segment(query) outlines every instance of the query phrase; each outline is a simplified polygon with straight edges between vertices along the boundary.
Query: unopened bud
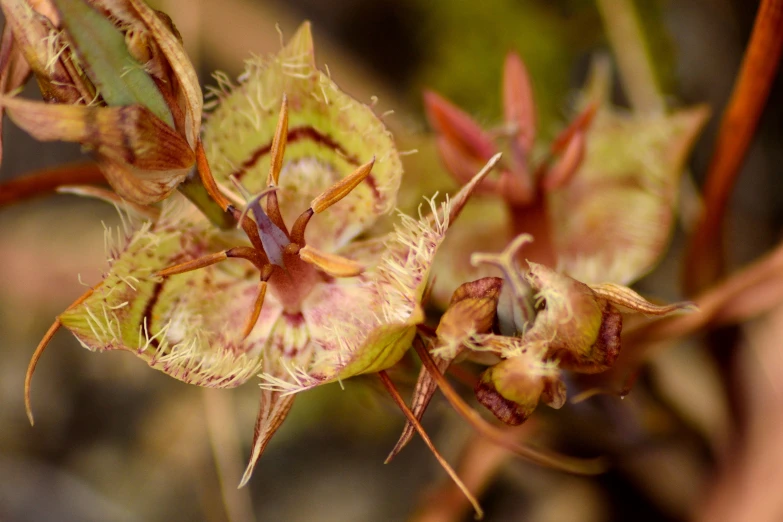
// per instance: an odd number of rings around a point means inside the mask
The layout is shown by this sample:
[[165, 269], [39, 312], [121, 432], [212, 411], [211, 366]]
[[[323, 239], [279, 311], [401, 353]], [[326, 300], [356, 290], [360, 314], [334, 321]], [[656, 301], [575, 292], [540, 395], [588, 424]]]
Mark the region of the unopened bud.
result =
[[518, 425], [522, 423], [533, 413], [539, 402], [545, 387], [544, 376], [529, 364], [530, 358], [524, 355], [507, 359], [485, 371], [482, 375], [480, 381], [475, 390], [478, 401], [495, 415], [501, 421], [510, 425]]

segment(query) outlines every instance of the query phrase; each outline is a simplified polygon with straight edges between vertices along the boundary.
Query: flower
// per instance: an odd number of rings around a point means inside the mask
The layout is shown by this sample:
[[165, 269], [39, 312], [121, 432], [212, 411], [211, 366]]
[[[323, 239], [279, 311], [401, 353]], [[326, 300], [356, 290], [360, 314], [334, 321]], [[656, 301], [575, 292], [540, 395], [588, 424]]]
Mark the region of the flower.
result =
[[[510, 160], [499, 165], [500, 177], [483, 181], [465, 212], [467, 218], [447, 237], [435, 269], [439, 277], [433, 293], [435, 302], [446, 304], [447, 291], [466, 280], [482, 277], [474, 282], [502, 281], [492, 276], [502, 275], [507, 283], [506, 300], [498, 296], [498, 323], [490, 330], [466, 329], [447, 341], [443, 336], [454, 314], [454, 298], [449, 302], [440, 325], [430, 340], [434, 368], [443, 373], [455, 360], [472, 359], [488, 366], [475, 389], [478, 400], [504, 422], [517, 425], [527, 419], [541, 400], [558, 409], [565, 403], [566, 389], [560, 378], [563, 369], [581, 373], [600, 373], [610, 368], [619, 354], [623, 312], [662, 315], [692, 308], [688, 302], [656, 307], [625, 286], [650, 270], [664, 249], [673, 218], [678, 179], [688, 151], [708, 114], [703, 106], [666, 115], [628, 115], [607, 106], [608, 70], [598, 65], [583, 100], [583, 110], [553, 142], [544, 158], [534, 161], [536, 118], [530, 83], [523, 62], [514, 52], [506, 56], [503, 81], [504, 125], [494, 132], [485, 131], [465, 113], [433, 92], [425, 93], [425, 106], [442, 162], [456, 181], [466, 180], [470, 170], [505, 144]], [[413, 397], [413, 413], [420, 419], [436, 388], [435, 378], [426, 367], [420, 373]], [[414, 433], [408, 423], [392, 454], [398, 453]], [[519, 248], [532, 242], [536, 240], [526, 251], [527, 271], [519, 263]], [[474, 313], [473, 321], [480, 321], [482, 313]], [[500, 254], [473, 254], [482, 250]], [[464, 283], [453, 296], [463, 293]], [[463, 325], [473, 322], [461, 317]]]
[[[93, 351], [128, 350], [158, 370], [185, 382], [206, 387], [228, 388], [240, 385], [261, 371], [262, 395], [250, 462], [241, 483], [246, 483], [258, 458], [292, 406], [295, 394], [315, 386], [385, 369], [396, 363], [410, 346], [418, 323], [423, 321], [421, 302], [434, 256], [449, 227], [472, 191], [495, 163], [491, 162], [456, 197], [439, 205], [429, 199], [431, 215], [416, 219], [402, 215], [397, 230], [385, 237], [357, 241], [357, 237], [393, 207], [403, 170], [391, 136], [370, 108], [345, 95], [328, 77], [316, 69], [309, 23], [303, 25], [276, 57], [250, 60], [238, 86], [216, 90], [218, 105], [205, 124], [203, 142], [213, 168], [211, 184], [237, 200], [226, 187], [232, 182], [247, 195], [244, 213], [222, 193], [218, 196], [248, 236], [216, 228], [178, 193], [163, 202], [161, 216], [124, 235], [109, 250], [110, 269], [102, 282], [58, 317], [58, 323], [70, 330], [85, 347]], [[221, 262], [231, 258], [247, 260], [253, 265]]]
[[665, 250], [673, 225], [680, 178], [689, 151], [710, 112], [703, 105], [666, 114], [627, 113], [608, 103], [608, 70], [599, 62], [580, 100], [581, 111], [541, 155], [535, 150], [536, 116], [529, 80], [522, 60], [512, 52], [506, 58], [503, 80], [504, 124], [494, 132], [483, 130], [471, 117], [435, 93], [425, 94], [425, 104], [442, 162], [455, 180], [461, 183], [474, 167], [504, 147], [510, 160], [499, 165], [500, 176], [484, 181], [465, 211], [466, 217], [444, 243], [444, 254], [435, 265], [439, 276], [433, 295], [437, 303], [446, 303], [451, 291], [464, 281], [498, 274], [494, 267], [472, 267], [469, 254], [476, 251], [499, 252], [515, 237], [527, 233], [537, 240], [526, 251], [526, 258], [561, 271], [586, 283], [610, 282], [627, 285], [651, 270]]
[[[175, 27], [167, 15], [151, 8], [142, 0], [111, 2], [72, 0], [2, 0], [1, 6], [13, 39], [4, 39], [2, 56], [9, 57], [0, 67], [9, 80], [0, 99], [0, 105], [15, 123], [37, 139], [77, 142], [94, 152], [101, 171], [119, 196], [132, 202], [146, 205], [164, 199], [186, 178], [194, 164], [202, 110], [202, 95], [194, 69], [186, 55]], [[46, 103], [29, 101], [5, 95], [22, 85], [31, 72], [35, 75]]]
[[[522, 270], [516, 260], [520, 249], [533, 241], [532, 236], [523, 234], [510, 243], [501, 254], [473, 254], [472, 259], [475, 264], [491, 264], [500, 269], [508, 283], [511, 305], [504, 313], [511, 316], [511, 323], [497, 329], [505, 331], [505, 335], [495, 332], [474, 330], [463, 335], [458, 344], [434, 346], [431, 354], [441, 362], [440, 369], [444, 370], [460, 354], [487, 362], [487, 355], [495, 357], [481, 376], [475, 390], [479, 402], [507, 424], [518, 425], [525, 421], [542, 401], [554, 408], [561, 408], [566, 399], [566, 386], [561, 380], [561, 372], [565, 370], [581, 373], [599, 373], [610, 369], [620, 353], [623, 313], [638, 313], [657, 316], [693, 310], [693, 305], [686, 302], [660, 306], [649, 302], [629, 288], [612, 283], [586, 284], [544, 265], [527, 261], [528, 270]], [[421, 375], [417, 390], [424, 389], [422, 382], [429, 382], [432, 377]]]

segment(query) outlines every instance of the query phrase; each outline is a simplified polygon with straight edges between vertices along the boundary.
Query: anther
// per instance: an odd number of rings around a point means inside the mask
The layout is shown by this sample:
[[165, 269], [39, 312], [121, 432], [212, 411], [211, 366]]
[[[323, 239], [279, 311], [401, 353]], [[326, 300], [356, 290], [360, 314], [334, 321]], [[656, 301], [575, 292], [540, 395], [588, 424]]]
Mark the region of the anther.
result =
[[298, 217], [293, 226], [291, 232], [291, 242], [302, 246], [305, 244], [304, 235], [307, 225], [314, 214], [314, 210], [311, 207]]
[[[277, 185], [282, 167], [287, 140], [288, 128], [288, 108], [286, 95], [284, 94], [282, 100], [278, 121], [270, 152], [270, 168], [267, 181], [268, 187], [273, 187]], [[267, 199], [267, 213], [272, 221], [274, 223], [287, 234], [287, 230], [279, 205], [278, 199], [276, 193], [270, 193]]]
[[161, 277], [166, 277], [191, 271], [218, 263], [228, 258], [226, 251], [222, 251], [204, 256], [163, 269], [155, 273], [156, 276]]
[[312, 200], [311, 205], [313, 212], [318, 213], [322, 212], [342, 199], [352, 191], [357, 186], [369, 176], [375, 161], [375, 156], [369, 162], [357, 168], [354, 172], [340, 180]]
[[243, 330], [243, 340], [247, 338], [252, 331], [260, 315], [263, 305], [267, 288], [267, 281], [260, 281], [258, 285], [258, 290], [254, 305], [250, 315]]
[[326, 253], [307, 245], [299, 250], [299, 257], [304, 261], [315, 266], [324, 273], [334, 277], [353, 277], [359, 275], [364, 271], [364, 266], [360, 263], [355, 261], [338, 255]]
[[270, 152], [271, 160], [267, 184], [273, 186], [278, 184], [287, 141], [288, 127], [288, 107], [286, 94], [282, 98], [281, 106], [277, 125]]

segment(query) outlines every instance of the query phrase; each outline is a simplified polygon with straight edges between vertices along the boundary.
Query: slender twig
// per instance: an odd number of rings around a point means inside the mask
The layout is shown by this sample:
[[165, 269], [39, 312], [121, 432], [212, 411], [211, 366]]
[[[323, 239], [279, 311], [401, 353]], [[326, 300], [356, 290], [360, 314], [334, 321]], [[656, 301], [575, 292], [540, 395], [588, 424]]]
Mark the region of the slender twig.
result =
[[222, 497], [227, 519], [231, 522], [251, 522], [255, 520], [251, 496], [248, 488], [236, 488], [236, 481], [242, 474], [242, 468], [241, 457], [242, 451], [240, 439], [237, 430], [233, 397], [229, 390], [221, 390], [203, 389], [202, 396], [206, 417], [206, 422], [210, 443], [221, 488]]
[[14, 204], [35, 198], [54, 194], [59, 187], [67, 185], [82, 185], [95, 184], [106, 185], [105, 179], [97, 164], [92, 162], [79, 162], [40, 170], [0, 183], [0, 207]]
[[[61, 326], [60, 318], [57, 317], [36, 348], [29, 363], [24, 382], [24, 397], [25, 407], [28, 419], [31, 425], [34, 425], [30, 394], [32, 379], [38, 363], [46, 348]], [[78, 306], [93, 294], [94, 290], [98, 288], [102, 283], [100, 283], [95, 287], [89, 289], [77, 299], [69, 305], [66, 311]]]
[[632, 107], [637, 111], [661, 113], [665, 111], [665, 101], [655, 74], [652, 60], [636, 10], [631, 0], [597, 0], [597, 5], [604, 22], [605, 30], [618, 63], [618, 70]]
[[382, 382], [394, 401], [404, 414], [409, 422], [412, 424], [423, 440], [440, 464], [467, 499], [469, 500], [475, 511], [477, 520], [483, 518], [483, 512], [476, 498], [465, 485], [450, 465], [446, 461], [437, 450], [429, 437], [415, 416], [402, 398], [391, 380], [385, 371], [380, 371], [378, 374]]
[[691, 294], [703, 289], [720, 277], [723, 271], [723, 220], [728, 200], [756, 130], [757, 124], [763, 110], [780, 62], [783, 45], [783, 0], [762, 0], [756, 18], [752, 33], [732, 95], [724, 114], [715, 144], [713, 156], [707, 172], [705, 188], [705, 207], [695, 234], [691, 238], [687, 254], [685, 280], [686, 288]]

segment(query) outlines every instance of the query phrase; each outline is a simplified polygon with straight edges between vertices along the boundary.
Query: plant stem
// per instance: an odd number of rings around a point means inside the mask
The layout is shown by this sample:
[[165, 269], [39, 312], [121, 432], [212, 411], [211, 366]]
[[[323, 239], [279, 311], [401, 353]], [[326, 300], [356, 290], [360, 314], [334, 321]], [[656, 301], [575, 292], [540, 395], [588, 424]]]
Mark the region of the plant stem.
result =
[[650, 53], [632, 0], [597, 0], [597, 6], [603, 19], [606, 33], [617, 60], [619, 73], [632, 107], [639, 112], [665, 113], [665, 101], [655, 74]]
[[698, 227], [690, 242], [686, 259], [685, 283], [689, 294], [703, 289], [721, 276], [723, 272], [723, 223], [727, 202], [747, 153], [780, 63], [783, 44], [783, 0], [762, 0], [755, 21], [751, 36], [731, 98], [724, 113], [705, 183], [705, 205]]
[[60, 187], [66, 185], [77, 185], [94, 184], [106, 185], [105, 179], [97, 164], [90, 162], [80, 162], [37, 171], [21, 176], [0, 184], [0, 207], [14, 204], [38, 197], [52, 194]]
[[[60, 187], [71, 185], [107, 185], [106, 180], [98, 165], [92, 162], [80, 162], [37, 171], [21, 176], [0, 184], [0, 207], [8, 206], [36, 198], [53, 194]], [[184, 195], [216, 225], [221, 228], [229, 228], [235, 225], [233, 217], [222, 209], [209, 195], [195, 169], [194, 169], [177, 189]]]
[[236, 222], [230, 214], [222, 209], [220, 205], [210, 196], [203, 184], [195, 168], [188, 175], [184, 181], [179, 185], [178, 190], [190, 201], [216, 226], [223, 229], [227, 229], [236, 225]]

